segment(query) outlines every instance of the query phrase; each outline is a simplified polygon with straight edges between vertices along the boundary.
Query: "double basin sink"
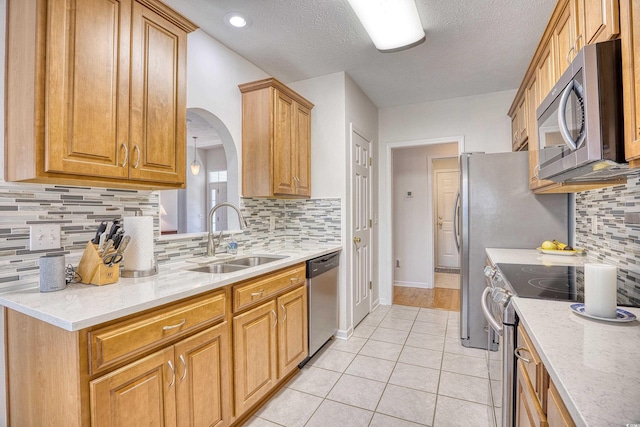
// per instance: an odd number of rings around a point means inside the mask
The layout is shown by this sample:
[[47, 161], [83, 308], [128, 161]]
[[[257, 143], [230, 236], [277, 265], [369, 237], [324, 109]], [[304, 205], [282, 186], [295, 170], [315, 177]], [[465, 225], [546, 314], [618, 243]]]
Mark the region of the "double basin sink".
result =
[[288, 256], [263, 255], [258, 256], [248, 256], [230, 260], [229, 261], [219, 262], [188, 269], [189, 270], [199, 272], [219, 274], [229, 273], [273, 262], [287, 257]]

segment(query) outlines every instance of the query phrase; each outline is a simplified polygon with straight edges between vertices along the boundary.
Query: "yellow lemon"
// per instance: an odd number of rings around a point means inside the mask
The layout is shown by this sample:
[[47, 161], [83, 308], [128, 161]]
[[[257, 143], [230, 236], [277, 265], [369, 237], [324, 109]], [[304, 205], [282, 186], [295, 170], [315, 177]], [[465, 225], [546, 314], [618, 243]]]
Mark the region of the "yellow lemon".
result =
[[541, 243], [541, 248], [547, 250], [557, 250], [557, 248], [556, 244], [551, 241], [545, 241]]

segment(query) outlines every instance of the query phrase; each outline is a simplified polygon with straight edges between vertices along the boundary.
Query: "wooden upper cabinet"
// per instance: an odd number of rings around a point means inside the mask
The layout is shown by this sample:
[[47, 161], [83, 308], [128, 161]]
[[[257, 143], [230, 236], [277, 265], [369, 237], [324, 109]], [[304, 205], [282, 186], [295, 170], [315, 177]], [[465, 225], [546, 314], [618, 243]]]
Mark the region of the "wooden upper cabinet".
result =
[[184, 187], [185, 178], [186, 90], [186, 33], [195, 29], [194, 25], [157, 0], [9, 0], [7, 18], [6, 153], [6, 180], [142, 188]]
[[132, 25], [131, 84], [131, 125], [132, 131], [129, 148], [130, 168], [130, 179], [178, 184], [184, 183], [186, 163], [185, 155], [186, 145], [186, 58], [186, 32], [156, 12], [134, 1]]
[[269, 78], [239, 86], [243, 101], [243, 131], [242, 152], [243, 196], [248, 197], [311, 197], [311, 188], [310, 154], [311, 150], [311, 110], [314, 105], [274, 78]]
[[45, 86], [47, 91], [45, 141], [45, 172], [64, 173], [105, 177], [127, 177], [127, 169], [120, 166], [123, 153], [118, 151], [118, 141], [129, 141], [129, 91], [127, 79], [122, 78], [129, 68], [129, 20], [131, 5], [129, 1], [96, 0], [91, 2], [67, 0], [52, 0], [47, 3], [47, 13], [50, 24], [47, 36], [48, 58], [45, 70]]
[[524, 147], [528, 137], [528, 133], [529, 125], [527, 115], [527, 108], [528, 110], [526, 95], [524, 92], [517, 103], [517, 107], [513, 110], [512, 117], [512, 151], [519, 151]]
[[633, 0], [620, 0], [621, 47], [622, 51], [623, 94], [625, 127], [625, 156], [632, 167], [640, 167], [640, 2]]
[[575, 4], [574, 0], [564, 4], [562, 11], [554, 28], [553, 33], [553, 39], [555, 58], [555, 75], [557, 80], [563, 74], [577, 53], [576, 40], [576, 36], [575, 32], [576, 28], [574, 10]]
[[543, 48], [536, 68], [537, 94], [538, 105], [541, 103], [553, 87], [556, 81], [556, 69], [555, 62], [556, 56], [553, 40], [548, 40], [546, 44]]
[[582, 36], [579, 41], [582, 45], [587, 44], [591, 44], [616, 38], [620, 33], [619, 8], [619, 4], [618, 0], [578, 0], [578, 12], [577, 21], [579, 30], [578, 37]]

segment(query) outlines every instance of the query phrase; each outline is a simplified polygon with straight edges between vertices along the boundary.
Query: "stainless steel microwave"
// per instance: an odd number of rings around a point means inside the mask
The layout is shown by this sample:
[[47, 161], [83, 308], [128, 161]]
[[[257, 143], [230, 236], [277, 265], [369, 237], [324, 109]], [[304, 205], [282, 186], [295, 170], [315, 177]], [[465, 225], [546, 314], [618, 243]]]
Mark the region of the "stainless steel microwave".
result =
[[624, 154], [621, 46], [619, 39], [595, 44], [587, 45], [581, 50], [537, 109], [539, 156], [539, 178], [552, 180], [558, 182], [581, 182], [598, 181], [625, 176], [630, 172]]

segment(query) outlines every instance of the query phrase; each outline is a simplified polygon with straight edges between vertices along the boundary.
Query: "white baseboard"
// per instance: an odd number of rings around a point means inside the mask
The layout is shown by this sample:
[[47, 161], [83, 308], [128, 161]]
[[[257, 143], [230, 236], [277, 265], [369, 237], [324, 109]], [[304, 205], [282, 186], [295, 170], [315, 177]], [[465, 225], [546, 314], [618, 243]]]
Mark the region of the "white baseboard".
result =
[[429, 289], [433, 289], [434, 286], [429, 284], [425, 282], [419, 282], [399, 281], [394, 281], [393, 286], [407, 287], [418, 288]]
[[353, 333], [353, 328], [349, 328], [348, 330], [340, 330], [340, 329], [336, 332], [335, 337], [336, 339], [347, 340], [350, 338]]
[[380, 305], [392, 305], [392, 301], [391, 299], [381, 298], [380, 299]]

